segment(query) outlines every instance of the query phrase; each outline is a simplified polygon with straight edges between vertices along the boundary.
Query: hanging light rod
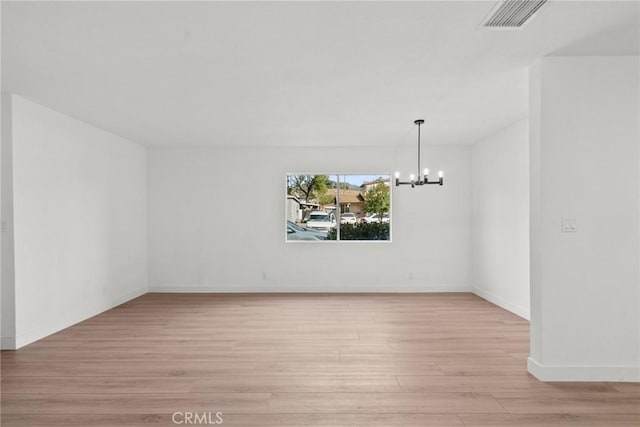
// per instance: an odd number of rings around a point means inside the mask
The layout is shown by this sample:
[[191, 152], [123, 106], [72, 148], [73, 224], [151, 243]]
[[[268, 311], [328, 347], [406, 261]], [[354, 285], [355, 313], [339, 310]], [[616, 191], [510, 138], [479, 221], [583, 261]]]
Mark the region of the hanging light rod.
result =
[[415, 186], [419, 186], [431, 184], [443, 185], [443, 178], [444, 174], [442, 170], [438, 172], [438, 180], [429, 181], [428, 176], [429, 171], [426, 167], [423, 172], [423, 176], [421, 178], [420, 171], [421, 171], [420, 164], [420, 155], [421, 149], [420, 132], [421, 126], [425, 121], [422, 119], [418, 119], [414, 121], [418, 128], [418, 150], [417, 163], [418, 167], [417, 171], [417, 181], [414, 174], [410, 174], [410, 181], [400, 181], [400, 173], [398, 172], [395, 173], [395, 186], [404, 185], [411, 185], [412, 188], [415, 188]]

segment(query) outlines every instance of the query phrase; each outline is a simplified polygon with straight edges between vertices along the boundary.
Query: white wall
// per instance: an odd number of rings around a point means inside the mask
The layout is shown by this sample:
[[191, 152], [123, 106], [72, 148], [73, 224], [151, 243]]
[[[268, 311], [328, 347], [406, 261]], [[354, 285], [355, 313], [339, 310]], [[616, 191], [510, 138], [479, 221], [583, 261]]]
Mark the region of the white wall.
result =
[[362, 291], [470, 291], [470, 207], [469, 150], [465, 148], [430, 148], [423, 151], [423, 164], [433, 170], [444, 169], [447, 173], [444, 187], [434, 186], [413, 189], [405, 187], [394, 188], [392, 195], [393, 212], [392, 243], [362, 242], [284, 243], [285, 176], [288, 172], [391, 173], [397, 168], [408, 173], [415, 165], [415, 148], [228, 148], [148, 149], [149, 193], [149, 277], [151, 291], [210, 291], [214, 292], [263, 291], [321, 292]]
[[19, 347], [87, 318], [147, 291], [147, 268], [146, 153], [143, 147], [14, 95], [11, 99], [12, 127], [12, 141], [2, 141], [13, 145], [13, 208], [14, 218], [13, 229], [15, 241], [15, 345]]
[[524, 119], [475, 144], [471, 150], [472, 186], [472, 253], [473, 291], [480, 296], [527, 319], [529, 318], [529, 130], [528, 119]]
[[[543, 59], [532, 69], [531, 100], [531, 351], [528, 370], [543, 380], [640, 380], [640, 248], [639, 144], [640, 134], [638, 95], [640, 89], [638, 57], [553, 57]], [[577, 233], [561, 232], [561, 217], [577, 218]]]
[[11, 99], [9, 95], [2, 94], [1, 109], [2, 124], [1, 169], [1, 204], [1, 227], [0, 231], [1, 239], [1, 274], [0, 297], [0, 329], [1, 333], [0, 344], [0, 349], [10, 349], [15, 348], [15, 302], [13, 234], [13, 212], [12, 157], [11, 139], [12, 135], [12, 116]]

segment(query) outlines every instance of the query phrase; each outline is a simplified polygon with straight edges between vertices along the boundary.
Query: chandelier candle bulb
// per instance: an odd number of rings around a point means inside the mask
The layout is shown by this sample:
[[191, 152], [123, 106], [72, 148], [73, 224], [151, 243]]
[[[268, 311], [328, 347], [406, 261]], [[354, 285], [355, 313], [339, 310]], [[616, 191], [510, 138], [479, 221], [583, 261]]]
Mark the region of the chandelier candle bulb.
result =
[[424, 170], [424, 176], [425, 180], [426, 180], [428, 176], [429, 170], [430, 169], [426, 168]]

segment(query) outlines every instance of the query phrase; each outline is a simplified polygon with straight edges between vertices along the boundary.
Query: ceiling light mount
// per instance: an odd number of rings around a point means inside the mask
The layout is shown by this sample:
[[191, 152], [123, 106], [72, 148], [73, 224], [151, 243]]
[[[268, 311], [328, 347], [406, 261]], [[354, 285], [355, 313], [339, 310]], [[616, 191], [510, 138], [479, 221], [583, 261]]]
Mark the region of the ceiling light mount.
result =
[[395, 186], [406, 185], [411, 185], [411, 187], [433, 184], [443, 186], [443, 171], [438, 171], [438, 180], [429, 181], [428, 176], [429, 171], [426, 167], [423, 172], [423, 176], [421, 178], [421, 126], [425, 121], [422, 119], [417, 119], [413, 122], [418, 126], [417, 151], [417, 181], [415, 175], [411, 173], [409, 181], [400, 181], [400, 172], [395, 173]]

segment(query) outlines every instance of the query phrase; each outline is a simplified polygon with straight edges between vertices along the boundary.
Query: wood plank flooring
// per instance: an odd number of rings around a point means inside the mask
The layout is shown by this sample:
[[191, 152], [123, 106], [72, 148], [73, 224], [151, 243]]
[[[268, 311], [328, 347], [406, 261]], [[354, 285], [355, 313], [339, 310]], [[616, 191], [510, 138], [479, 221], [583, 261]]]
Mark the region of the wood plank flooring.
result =
[[259, 295], [147, 294], [19, 350], [1, 352], [1, 426], [171, 426], [173, 413], [221, 413], [224, 426], [640, 426], [640, 384], [618, 383], [541, 383], [525, 371], [529, 344], [528, 322], [471, 294], [328, 294]]

